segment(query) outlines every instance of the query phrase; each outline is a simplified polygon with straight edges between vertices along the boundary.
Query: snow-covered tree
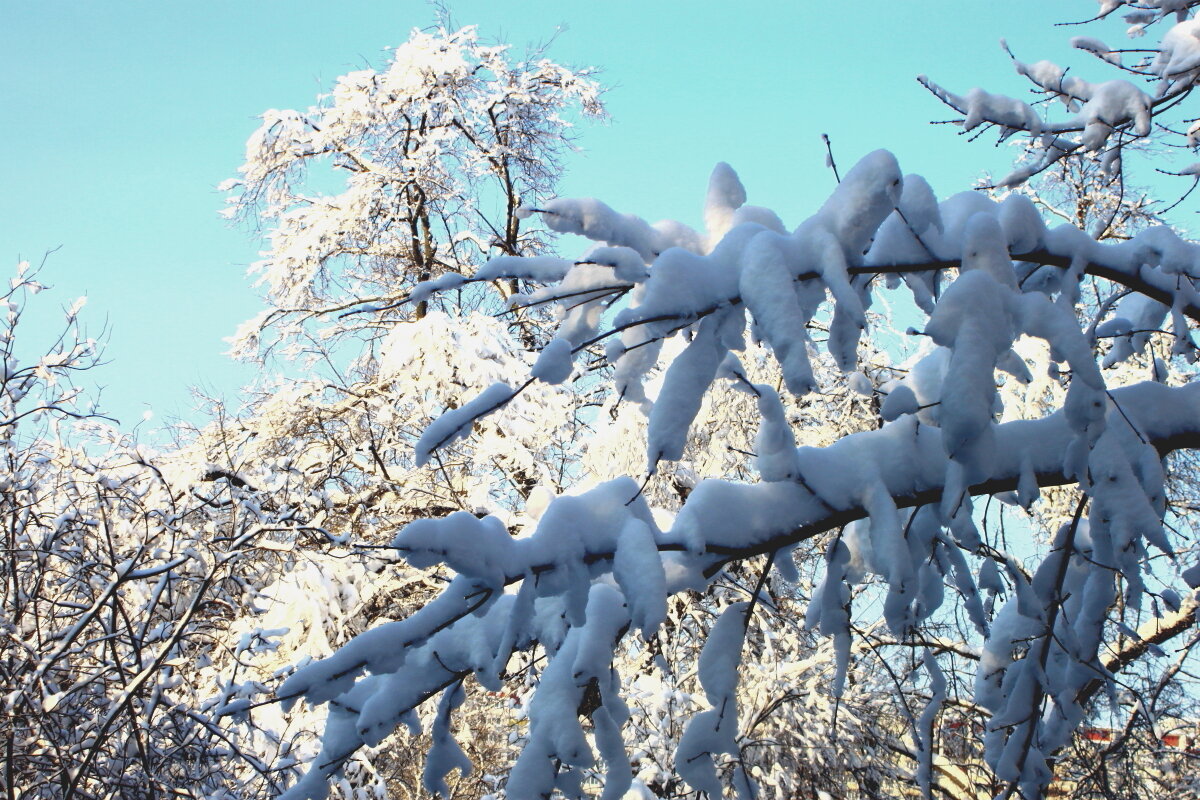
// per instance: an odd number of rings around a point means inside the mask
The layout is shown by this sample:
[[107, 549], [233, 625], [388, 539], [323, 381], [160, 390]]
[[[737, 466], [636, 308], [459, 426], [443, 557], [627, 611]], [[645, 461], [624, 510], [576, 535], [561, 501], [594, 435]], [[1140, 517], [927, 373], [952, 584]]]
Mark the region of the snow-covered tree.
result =
[[[433, 513], [503, 514], [514, 528], [526, 523], [529, 497], [553, 496], [572, 483], [586, 400], [559, 386], [541, 386], [504, 421], [484, 421], [473, 439], [439, 452], [435, 469], [417, 468], [413, 450], [428, 420], [473, 398], [475, 387], [529, 371], [547, 316], [539, 305], [497, 318], [506, 298], [523, 287], [514, 279], [464, 287], [406, 304], [416, 282], [473, 271], [492, 255], [543, 255], [552, 233], [520, 205], [553, 193], [562, 153], [571, 146], [573, 119], [602, 113], [599, 89], [586, 71], [572, 71], [536, 53], [518, 62], [507, 47], [482, 43], [474, 29], [417, 31], [393, 52], [385, 69], [354, 72], [339, 79], [332, 93], [306, 112], [269, 111], [249, 141], [228, 213], [268, 230], [269, 247], [254, 268], [266, 290], [268, 310], [247, 323], [233, 340], [234, 354], [278, 365], [268, 354], [282, 356], [285, 376], [262, 381], [239, 410], [213, 403], [211, 421], [187, 433], [177, 458], [205, 466], [207, 478], [278, 514], [292, 514], [295, 541], [261, 559], [225, 634], [232, 650], [203, 671], [204, 679], [228, 685], [220, 706], [246, 734], [245, 747], [282, 770], [314, 755], [304, 750], [319, 722], [254, 702], [275, 684], [277, 670], [303, 656], [323, 656], [372, 624], [405, 616], [432, 597], [444, 571], [396, 568], [394, 553], [381, 551], [405, 523]], [[366, 754], [350, 766], [339, 789], [344, 797], [387, 790], [397, 797], [419, 792], [420, 762], [395, 757], [394, 751]], [[497, 745], [481, 735], [467, 751], [500, 770], [509, 756], [488, 757]], [[511, 714], [501, 707], [478, 727], [502, 730]], [[283, 736], [294, 742], [284, 753], [276, 742]]]
[[[409, 41], [394, 50], [385, 69], [357, 71], [339, 78], [332, 93], [306, 112], [269, 110], [248, 142], [239, 180], [229, 181], [231, 214], [269, 230], [269, 248], [253, 269], [265, 286], [269, 309], [245, 324], [233, 341], [234, 355], [261, 359], [279, 342], [305, 366], [303, 379], [287, 366], [288, 377], [257, 387], [247, 410], [205, 434], [209, 451], [235, 453], [235, 461], [252, 465], [282, 459], [332, 504], [330, 516], [367, 544], [387, 540], [389, 529], [418, 516], [499, 507], [515, 511], [539, 484], [557, 492], [568, 483], [568, 442], [577, 435], [580, 400], [559, 387], [544, 387], [503, 424], [485, 423], [478, 436], [459, 451], [442, 453], [436, 471], [416, 470], [412, 451], [426, 420], [472, 399], [476, 387], [528, 370], [544, 315], [538, 305], [497, 319], [491, 316], [520, 285], [519, 280], [452, 286], [460, 273], [473, 273], [492, 255], [541, 257], [553, 232], [529, 219], [527, 203], [553, 192], [563, 151], [571, 145], [572, 117], [601, 114], [600, 91], [586, 70], [572, 71], [536, 53], [518, 62], [506, 46], [486, 44], [469, 28], [413, 32]], [[422, 281], [445, 291], [411, 299], [412, 288]], [[519, 343], [510, 342], [509, 329], [521, 332]], [[550, 269], [562, 260], [543, 257]]]
[[221, 636], [248, 586], [254, 584], [254, 554], [274, 536], [292, 538], [300, 532], [294, 516], [260, 507], [229, 481], [215, 482], [204, 466], [161, 456], [111, 426], [95, 409], [95, 400], [76, 386], [74, 376], [99, 365], [100, 347], [79, 326], [80, 301], [67, 308], [61, 334], [37, 351], [22, 323], [28, 305], [42, 288], [34, 271], [22, 262], [2, 298], [6, 311], [0, 332], [0, 512], [5, 554], [0, 561], [0, 681], [5, 689], [0, 714], [4, 753], [0, 782], [8, 796], [28, 798], [165, 797], [184, 787], [198, 795], [253, 797], [282, 790], [290, 781], [271, 769], [288, 742], [277, 740], [264, 751], [244, 746], [242, 733], [218, 722], [214, 709], [224, 688], [203, 680], [203, 667], [222, 653]]
[[[270, 227], [269, 247], [252, 269], [265, 287], [268, 309], [244, 325], [232, 341], [235, 355], [255, 358], [276, 341], [287, 343], [289, 356], [312, 352], [311, 337], [319, 335], [318, 354], [326, 351], [329, 341], [354, 336], [375, 340], [408, 315], [407, 294], [418, 281], [470, 271], [490, 255], [530, 256], [545, 250], [546, 230], [526, 227], [523, 206], [551, 192], [561, 171], [560, 158], [571, 145], [571, 116], [603, 114], [599, 89], [587, 70], [573, 71], [538, 54], [514, 61], [506, 45], [485, 44], [471, 27], [458, 30], [414, 31], [408, 42], [396, 48], [384, 70], [364, 69], [340, 77], [331, 93], [306, 112], [273, 109], [263, 114], [261, 127], [249, 138], [240, 177], [223, 185], [231, 194], [228, 215]], [[416, 303], [418, 318], [427, 304]]]
[[[1165, 227], [1147, 227], [1123, 241], [1100, 241], [1071, 223], [1050, 229], [1028, 197], [961, 193], [941, 202], [919, 175], [905, 175], [893, 155], [879, 150], [863, 157], [807, 219], [790, 228], [772, 211], [751, 205], [733, 169], [722, 164], [712, 173], [704, 209], [705, 229], [642, 220], [591, 199], [550, 199], [527, 208], [553, 230], [593, 240], [576, 261], [501, 256], [471, 270], [432, 275], [388, 301], [422, 302], [476, 283], [525, 282], [511, 305], [558, 304], [558, 320], [525, 377], [506, 375], [440, 415], [415, 442], [416, 465], [430, 464], [484, 422], [503, 426], [529, 393], [570, 385], [592, 391], [599, 371], [623, 405], [645, 411], [644, 461], [635, 476], [612, 479], [557, 496], [519, 529], [501, 517], [459, 512], [406, 524], [391, 545], [413, 567], [443, 565], [457, 576], [412, 615], [365, 631], [332, 655], [299, 668], [277, 690], [279, 700], [330, 706], [321, 751], [288, 797], [319, 797], [348, 758], [406, 724], [431, 730], [425, 786], [438, 791], [446, 773], [467, 767], [454, 735], [455, 711], [468, 682], [501, 692], [506, 681], [534, 680], [523, 747], [502, 788], [510, 798], [577, 796], [597, 780], [603, 798], [621, 797], [633, 784], [640, 684], [625, 653], [683, 635], [669, 609], [674, 598], [744, 586], [741, 602], [714, 602], [715, 619], [673, 671], [694, 670], [702, 703], [673, 740], [674, 772], [696, 791], [754, 796], [757, 774], [743, 711], [756, 653], [783, 629], [762, 624], [767, 605], [785, 615], [795, 603], [770, 603], [778, 580], [796, 583], [794, 548], [819, 546], [825, 563], [798, 623], [828, 638], [833, 705], [853, 695], [856, 655], [866, 640], [899, 654], [896, 684], [912, 692], [900, 706], [902, 749], [927, 795], [943, 783], [949, 722], [983, 720], [983, 755], [1000, 794], [1043, 797], [1097, 696], [1119, 696], [1124, 674], [1193, 622], [1200, 570], [1169, 509], [1171, 453], [1200, 445], [1200, 399], [1193, 377], [1200, 249]], [[1189, 4], [1156, 4], [1142, 22], [1177, 14], [1151, 71], [1165, 88], [1154, 97], [1127, 83], [1052, 87], [1083, 104], [1078, 117], [1061, 124], [1044, 123], [1034, 109], [975, 91], [963, 99], [937, 89], [974, 126], [985, 122], [1037, 134], [1042, 160], [1019, 177], [1093, 150], [1120, 153], [1126, 138], [1150, 134], [1150, 119], [1185, 99], [1195, 76], [1184, 69], [1179, 25], [1191, 24]], [[687, 455], [690, 433], [707, 399], [724, 386], [745, 396], [757, 436], [739, 467], [695, 458], [675, 514], [651, 506], [647, 482]], [[809, 403], [831, 384], [816, 364], [818, 349], [872, 404], [877, 428], [847, 433], [828, 445], [797, 444], [797, 431], [827, 421], [828, 403]], [[909, 296], [921, 315], [922, 353], [880, 374], [870, 340], [881, 324], [869, 311], [882, 296]], [[996, 529], [977, 498], [985, 496], [1036, 509], [1042, 488], [1073, 485], [1079, 500], [1057, 530]], [[1021, 419], [1001, 388], [1043, 380], [1052, 409]], [[1143, 383], [1118, 366], [1146, 351], [1152, 340], [1169, 344]], [[752, 340], [768, 345], [779, 382], [755, 377]], [[1099, 287], [1100, 302], [1078, 317], [1084, 280]], [[973, 629], [966, 642], [941, 636], [948, 626]], [[859, 623], [866, 604], [881, 621], [867, 632]], [[970, 677], [947, 668], [960, 651]], [[1045, 79], [1049, 65], [1024, 70]]]

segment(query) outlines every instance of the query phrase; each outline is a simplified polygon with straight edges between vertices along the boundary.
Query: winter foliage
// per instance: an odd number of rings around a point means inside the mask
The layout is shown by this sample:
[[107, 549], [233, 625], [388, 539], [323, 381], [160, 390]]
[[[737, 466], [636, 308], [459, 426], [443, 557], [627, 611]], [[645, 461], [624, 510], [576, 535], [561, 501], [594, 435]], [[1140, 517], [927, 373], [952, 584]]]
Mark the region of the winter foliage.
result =
[[230, 214], [269, 229], [269, 248], [255, 268], [268, 308], [233, 337], [233, 353], [283, 370], [248, 393], [244, 410], [211, 404], [210, 420], [155, 453], [107, 423], [69, 381], [99, 357], [70, 307], [63, 336], [32, 361], [13, 345], [24, 306], [41, 287], [23, 264], [8, 290], [0, 395], [3, 633], [4, 786], [19, 797], [584, 797], [1010, 797], [1186, 795], [1200, 787], [1189, 749], [1164, 744], [1195, 728], [1194, 655], [1200, 570], [1192, 540], [1200, 403], [1196, 374], [1200, 247], [1161, 222], [1155, 202], [1127, 187], [1122, 155], [1138, 142], [1183, 136], [1173, 121], [1200, 73], [1193, 3], [1102, 1], [1097, 21], [1123, 14], [1133, 36], [1163, 31], [1141, 65], [1089, 35], [1072, 44], [1136, 78], [1088, 82], [1049, 62], [1013, 63], [1046, 99], [1063, 101], [1070, 117], [977, 87], [961, 95], [920, 79], [971, 130], [1030, 137], [1018, 169], [990, 189], [946, 196], [883, 149], [865, 155], [796, 221], [754, 204], [732, 165], [718, 163], [697, 199], [704, 226], [650, 221], [596, 199], [554, 196], [574, 118], [603, 111], [590, 74], [482, 42], [474, 29], [416, 31], [383, 69], [348, 73], [314, 109], [266, 112], [230, 190]]

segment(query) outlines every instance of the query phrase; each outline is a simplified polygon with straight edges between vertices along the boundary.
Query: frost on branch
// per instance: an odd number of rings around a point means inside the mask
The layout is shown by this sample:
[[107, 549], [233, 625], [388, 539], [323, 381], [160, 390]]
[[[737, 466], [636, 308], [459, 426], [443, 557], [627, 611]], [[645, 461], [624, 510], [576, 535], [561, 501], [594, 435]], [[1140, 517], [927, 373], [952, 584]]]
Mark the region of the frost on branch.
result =
[[[859, 597], [877, 597], [883, 614], [878, 633], [902, 646], [929, 650], [911, 668], [929, 692], [910, 739], [914, 770], [928, 786], [934, 779], [934, 729], [946, 711], [947, 676], [930, 633], [958, 603], [974, 630], [961, 648], [979, 659], [973, 698], [987, 719], [986, 760], [1000, 783], [1031, 797], [1045, 792], [1057, 758], [1112, 669], [1104, 654], [1115, 607], [1142, 608], [1175, 568], [1150, 568], [1152, 553], [1178, 558], [1163, 519], [1168, 504], [1162, 456], [1197, 443], [1200, 397], [1190, 380], [1200, 263], [1194, 247], [1161, 227], [1106, 245], [1070, 227], [1047, 228], [1027, 199], [956, 195], [939, 204], [923, 179], [903, 175], [890, 153], [867, 155], [814, 214], [789, 232], [760, 209], [740, 219], [746, 193], [727, 164], [713, 171], [703, 233], [677, 223], [652, 225], [595, 201], [559, 199], [539, 207], [550, 226], [594, 238], [597, 246], [575, 262], [498, 259], [480, 268], [488, 278], [519, 275], [539, 285], [515, 299], [561, 306], [558, 330], [519, 388], [489, 389], [431, 424], [421, 446], [428, 453], [534, 388], [565, 379], [569, 359], [609, 365], [618, 396], [647, 408], [647, 472], [681, 458], [707, 398], [727, 383], [748, 400], [756, 433], [753, 473], [695, 481], [673, 517], [651, 507], [638, 480], [619, 478], [552, 499], [530, 535], [513, 539], [501, 520], [460, 513], [407, 525], [392, 546], [418, 567], [441, 563], [458, 574], [438, 598], [407, 618], [366, 632], [330, 657], [299, 669], [278, 691], [285, 699], [331, 704], [322, 754], [290, 797], [319, 797], [326, 781], [357, 748], [374, 743], [468, 678], [492, 689], [506, 681], [506, 664], [536, 650], [547, 659], [528, 705], [529, 733], [506, 785], [511, 796], [579, 795], [592, 780], [604, 783], [606, 798], [625, 790], [631, 765], [630, 665], [617, 656], [634, 642], [680, 635], [670, 605], [682, 591], [709, 591], [755, 556], [790, 559], [792, 548], [810, 541], [824, 549], [824, 574], [808, 595], [806, 624], [831, 640], [833, 696], [850, 697]], [[698, 708], [677, 741], [675, 769], [692, 788], [718, 795], [729, 785], [753, 791], [738, 695], [742, 647], [749, 647], [747, 606], [732, 603], [714, 625], [698, 662], [707, 708]], [[859, 367], [883, 275], [925, 311], [926, 349], [876, 391], [885, 396], [877, 429], [847, 435], [826, 446], [797, 446], [795, 410], [832, 378], [877, 390]], [[1095, 332], [1132, 337], [1135, 302], [1102, 304], [1096, 326], [1075, 316], [1085, 275], [1168, 309], [1175, 324], [1170, 384], [1127, 382], [1124, 372], [1102, 369]], [[1043, 486], [1074, 485], [1083, 499], [1040, 565], [1027, 574], [972, 502], [977, 495], [1010, 496], [1029, 506]], [[1057, 404], [1025, 418], [1012, 416], [1013, 387], [1045, 380]], [[748, 376], [755, 338], [770, 348], [780, 389]], [[428, 780], [434, 785], [461, 760], [438, 754]], [[435, 714], [435, 730], [448, 731], [454, 703], [445, 699]], [[1117, 338], [1109, 364], [1137, 356]]]

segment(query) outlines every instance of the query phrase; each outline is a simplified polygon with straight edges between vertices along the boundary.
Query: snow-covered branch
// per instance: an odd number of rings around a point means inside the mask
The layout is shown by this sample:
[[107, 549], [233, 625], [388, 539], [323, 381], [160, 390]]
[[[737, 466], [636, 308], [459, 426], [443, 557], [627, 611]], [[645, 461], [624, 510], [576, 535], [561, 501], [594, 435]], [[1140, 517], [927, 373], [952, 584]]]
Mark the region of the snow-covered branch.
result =
[[[1175, 130], [1180, 120], [1169, 115], [1189, 99], [1200, 72], [1200, 49], [1197, 45], [1197, 20], [1191, 17], [1192, 3], [1134, 5], [1116, 2], [1102, 4], [1109, 10], [1095, 19], [1102, 19], [1122, 4], [1133, 10], [1123, 18], [1132, 25], [1124, 32], [1131, 37], [1143, 36], [1149, 26], [1164, 20], [1175, 20], [1156, 47], [1132, 51], [1145, 55], [1138, 63], [1125, 64], [1122, 59], [1126, 51], [1113, 48], [1093, 36], [1075, 36], [1070, 43], [1076, 48], [1092, 54], [1111, 68], [1131, 76], [1138, 83], [1122, 78], [1093, 82], [1069, 74], [1069, 69], [1044, 59], [1031, 64], [1020, 61], [1002, 40], [1018, 74], [1026, 78], [1045, 104], [1061, 103], [1072, 115], [1061, 121], [1050, 121], [1049, 104], [1044, 111], [1013, 97], [976, 88], [963, 95], [953, 93], [923, 75], [917, 80], [943, 103], [964, 116], [957, 121], [966, 133], [983, 126], [997, 127], [1001, 141], [1019, 132], [1029, 136], [1027, 160], [995, 185], [1002, 188], [1021, 184], [1064, 159], [1084, 155], [1097, 157], [1109, 173], [1121, 173], [1124, 153], [1137, 143], [1153, 139], [1184, 139], [1171, 145], [1195, 149], [1195, 125], [1182, 132]], [[1143, 91], [1138, 84], [1148, 80], [1156, 85], [1151, 92]]]

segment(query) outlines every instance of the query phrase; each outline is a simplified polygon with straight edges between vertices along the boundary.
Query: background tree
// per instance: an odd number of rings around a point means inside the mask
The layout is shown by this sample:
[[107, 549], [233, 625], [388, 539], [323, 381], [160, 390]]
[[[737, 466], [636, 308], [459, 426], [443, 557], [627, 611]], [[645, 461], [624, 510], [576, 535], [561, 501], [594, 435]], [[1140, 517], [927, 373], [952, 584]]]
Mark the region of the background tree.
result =
[[[233, 341], [233, 353], [252, 358], [270, 341], [288, 341], [292, 355], [308, 351], [310, 335], [319, 327], [322, 341], [354, 334], [373, 342], [409, 313], [403, 302], [414, 284], [447, 273], [470, 271], [489, 255], [537, 256], [548, 243], [544, 230], [524, 228], [521, 204], [551, 193], [561, 170], [560, 157], [570, 145], [571, 112], [601, 116], [600, 91], [587, 70], [574, 72], [535, 53], [523, 61], [510, 61], [508, 45], [485, 45], [471, 29], [414, 31], [408, 42], [397, 48], [385, 70], [366, 69], [343, 75], [323, 102], [305, 112], [270, 110], [248, 142], [240, 177], [222, 186], [232, 193], [228, 215], [271, 227], [266, 257], [252, 267], [265, 287], [269, 309], [245, 324]], [[426, 303], [415, 303], [416, 317], [424, 316]], [[327, 191], [344, 181], [342, 192]]]
[[[567, 481], [566, 451], [579, 426], [576, 396], [553, 387], [515, 410], [511, 423], [488, 424], [466, 451], [445, 454], [434, 473], [415, 469], [411, 451], [425, 420], [464, 402], [476, 386], [528, 368], [527, 350], [538, 340], [539, 307], [493, 319], [477, 311], [500, 303], [520, 286], [516, 279], [463, 287], [450, 286], [459, 272], [471, 272], [491, 255], [540, 255], [549, 244], [548, 230], [530, 225], [520, 201], [553, 192], [563, 151], [570, 147], [571, 115], [601, 115], [600, 90], [586, 71], [571, 71], [535, 53], [521, 62], [510, 58], [508, 46], [481, 43], [474, 29], [415, 31], [382, 71], [364, 70], [342, 76], [330, 96], [306, 113], [270, 110], [249, 141], [240, 180], [229, 182], [231, 215], [269, 229], [270, 248], [254, 268], [267, 288], [268, 311], [249, 321], [233, 340], [235, 355], [263, 359], [280, 342], [308, 374], [298, 378], [288, 366], [285, 378], [263, 385], [237, 422], [214, 428], [206, 447], [238, 452], [241, 463], [282, 458], [298, 465], [312, 491], [331, 493], [343, 521], [356, 520], [350, 532], [378, 545], [393, 527], [423, 513], [481, 509], [492, 501], [512, 511], [541, 483], [556, 489]], [[429, 279], [448, 291], [406, 304], [415, 285]], [[517, 346], [508, 343], [506, 324], [522, 333]], [[333, 195], [324, 190], [344, 179], [344, 189]]]
[[[223, 687], [212, 708], [229, 715], [245, 734], [245, 746], [285, 775], [289, 764], [305, 760], [321, 715], [283, 717], [249, 699], [277, 683], [276, 672], [299, 657], [325, 654], [372, 624], [405, 616], [432, 596], [443, 577], [439, 570], [398, 569], [384, 546], [407, 521], [431, 513], [502, 513], [519, 528], [526, 501], [535, 491], [552, 495], [573, 480], [584, 400], [558, 387], [544, 387], [505, 419], [483, 424], [476, 439], [441, 452], [436, 470], [416, 469], [412, 450], [427, 420], [470, 400], [475, 386], [528, 370], [545, 313], [538, 307], [496, 318], [480, 310], [498, 311], [521, 283], [515, 280], [470, 286], [409, 305], [404, 304], [416, 284], [455, 271], [471, 271], [491, 254], [544, 254], [550, 238], [520, 206], [520, 198], [549, 194], [560, 172], [559, 157], [570, 145], [571, 117], [600, 114], [599, 89], [585, 71], [573, 72], [536, 53], [517, 63], [506, 46], [483, 44], [470, 29], [415, 31], [382, 71], [364, 70], [341, 77], [332, 94], [308, 112], [269, 111], [249, 142], [240, 180], [230, 182], [232, 216], [269, 230], [269, 249], [254, 271], [260, 272], [270, 309], [246, 324], [233, 341], [235, 354], [279, 367], [285, 373], [256, 387], [241, 410], [212, 403], [210, 423], [183, 433], [180, 460], [204, 464], [206, 479], [250, 495], [263, 507], [305, 521], [297, 539], [265, 555], [224, 636], [231, 648], [204, 671], [205, 680]], [[351, 763], [337, 788], [343, 796], [389, 791], [396, 797], [420, 795], [420, 765], [394, 748], [382, 748]], [[510, 757], [507, 739], [494, 742], [481, 733], [468, 748], [475, 759], [501, 767]], [[508, 729], [509, 711], [492, 708], [477, 726], [480, 731]], [[481, 784], [475, 778], [457, 787], [463, 795], [479, 796]]]
[[94, 400], [75, 386], [73, 377], [98, 365], [100, 346], [83, 334], [78, 317], [82, 301], [67, 309], [61, 334], [40, 355], [17, 333], [31, 296], [43, 288], [27, 264], [20, 264], [3, 297], [7, 311], [0, 333], [0, 441], [5, 467], [0, 484], [0, 514], [5, 538], [0, 570], [3, 636], [0, 640], [0, 679], [4, 686], [0, 783], [8, 796], [28, 798], [257, 796], [281, 790], [290, 781], [270, 767], [289, 743], [277, 739], [267, 751], [248, 747], [239, 730], [218, 723], [211, 710], [212, 685], [204, 680], [203, 665], [222, 655], [224, 629], [256, 577], [251, 554], [275, 537], [295, 536], [301, 529], [295, 514], [264, 508], [234, 480], [217, 482], [201, 466], [153, 452], [114, 428], [96, 412]]

